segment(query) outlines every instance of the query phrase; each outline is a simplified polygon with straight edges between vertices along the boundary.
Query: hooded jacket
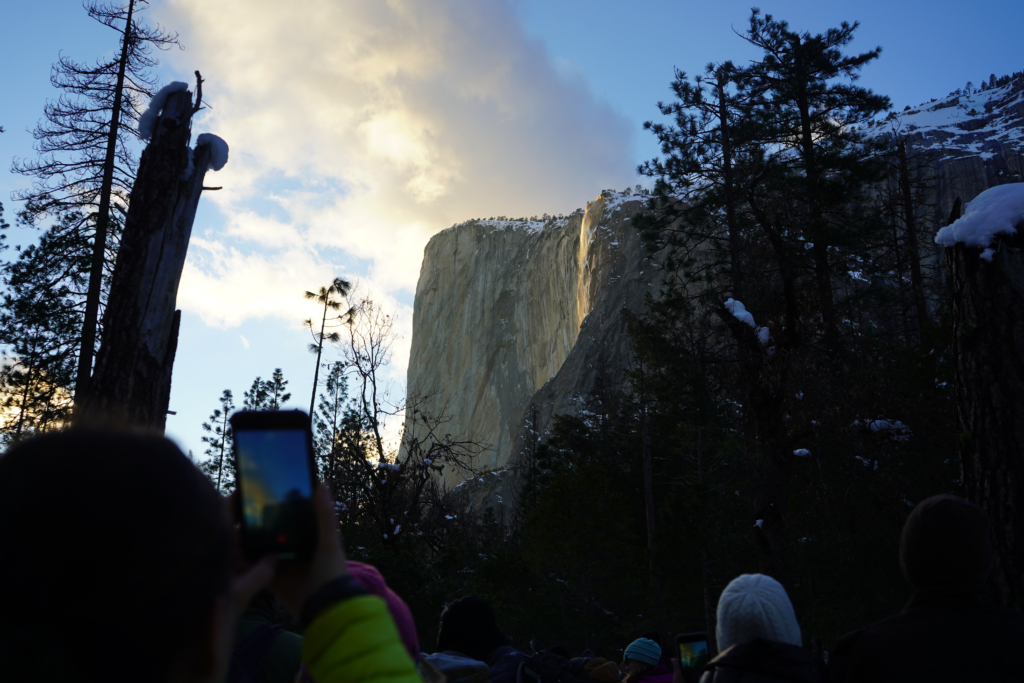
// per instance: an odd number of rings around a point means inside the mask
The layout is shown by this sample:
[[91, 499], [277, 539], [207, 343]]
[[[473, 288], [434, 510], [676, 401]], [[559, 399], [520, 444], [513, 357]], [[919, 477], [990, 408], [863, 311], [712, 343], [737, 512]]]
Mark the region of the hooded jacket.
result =
[[801, 647], [795, 645], [756, 638], [730, 647], [708, 663], [699, 683], [824, 683], [827, 673], [825, 664]]
[[337, 603], [322, 611], [310, 624], [306, 631], [302, 646], [303, 675], [305, 679], [321, 683], [423, 683], [400, 637], [398, 631], [383, 599], [370, 595], [361, 595]]

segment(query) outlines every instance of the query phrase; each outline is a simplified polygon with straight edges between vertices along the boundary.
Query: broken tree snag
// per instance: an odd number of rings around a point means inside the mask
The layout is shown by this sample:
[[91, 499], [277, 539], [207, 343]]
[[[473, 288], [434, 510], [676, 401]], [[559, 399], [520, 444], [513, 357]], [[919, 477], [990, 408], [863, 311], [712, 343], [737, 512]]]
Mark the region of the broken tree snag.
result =
[[78, 423], [100, 422], [140, 426], [163, 430], [168, 406], [172, 371], [181, 312], [175, 310], [176, 296], [191, 232], [207, 168], [219, 169], [227, 160], [227, 146], [217, 136], [199, 135], [194, 153], [189, 147], [193, 106], [191, 93], [181, 84], [173, 84], [156, 96], [148, 114], [153, 114], [144, 133], [140, 122], [140, 133], [151, 140], [142, 154], [112, 278], [103, 323], [103, 334], [85, 410], [75, 416]]
[[[967, 498], [987, 511], [993, 522], [993, 542], [997, 557], [992, 579], [1005, 606], [1024, 612], [1024, 250], [1024, 183], [998, 196], [988, 193], [1012, 186], [1003, 185], [988, 190], [968, 205], [966, 215], [938, 233], [935, 241], [946, 246], [945, 260], [953, 308], [953, 342], [956, 395], [960, 435], [959, 444], [963, 482]], [[993, 197], [1002, 202], [1017, 203], [1021, 211], [1019, 216], [992, 203]], [[981, 223], [982, 210], [976, 204], [987, 197], [989, 209]]]

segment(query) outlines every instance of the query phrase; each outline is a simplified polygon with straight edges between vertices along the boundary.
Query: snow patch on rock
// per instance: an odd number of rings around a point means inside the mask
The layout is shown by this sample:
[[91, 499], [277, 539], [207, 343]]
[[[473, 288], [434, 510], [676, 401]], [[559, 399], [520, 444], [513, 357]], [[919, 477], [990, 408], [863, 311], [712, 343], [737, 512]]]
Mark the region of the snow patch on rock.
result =
[[205, 133], [198, 136], [195, 146], [210, 145], [210, 159], [209, 168], [214, 171], [219, 171], [225, 166], [228, 160], [229, 150], [228, 143], [215, 134]]

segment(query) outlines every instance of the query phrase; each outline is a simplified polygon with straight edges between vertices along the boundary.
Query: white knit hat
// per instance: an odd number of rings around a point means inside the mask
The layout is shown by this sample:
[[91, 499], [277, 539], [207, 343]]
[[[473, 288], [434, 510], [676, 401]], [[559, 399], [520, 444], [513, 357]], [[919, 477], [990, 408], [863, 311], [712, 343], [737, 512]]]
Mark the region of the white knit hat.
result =
[[744, 574], [733, 580], [722, 593], [718, 603], [716, 632], [719, 652], [729, 647], [758, 638], [801, 646], [802, 642], [801, 634], [792, 605], [782, 585], [770, 577], [760, 574]]

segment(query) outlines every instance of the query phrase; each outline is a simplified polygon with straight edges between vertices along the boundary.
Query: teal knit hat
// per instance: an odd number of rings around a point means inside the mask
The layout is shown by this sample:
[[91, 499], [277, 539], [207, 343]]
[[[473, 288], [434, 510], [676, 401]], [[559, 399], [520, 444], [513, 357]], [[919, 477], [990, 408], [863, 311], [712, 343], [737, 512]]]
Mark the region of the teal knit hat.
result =
[[639, 638], [630, 644], [624, 652], [623, 661], [633, 660], [655, 666], [659, 663], [661, 655], [661, 649], [659, 645], [650, 639], [644, 638]]

